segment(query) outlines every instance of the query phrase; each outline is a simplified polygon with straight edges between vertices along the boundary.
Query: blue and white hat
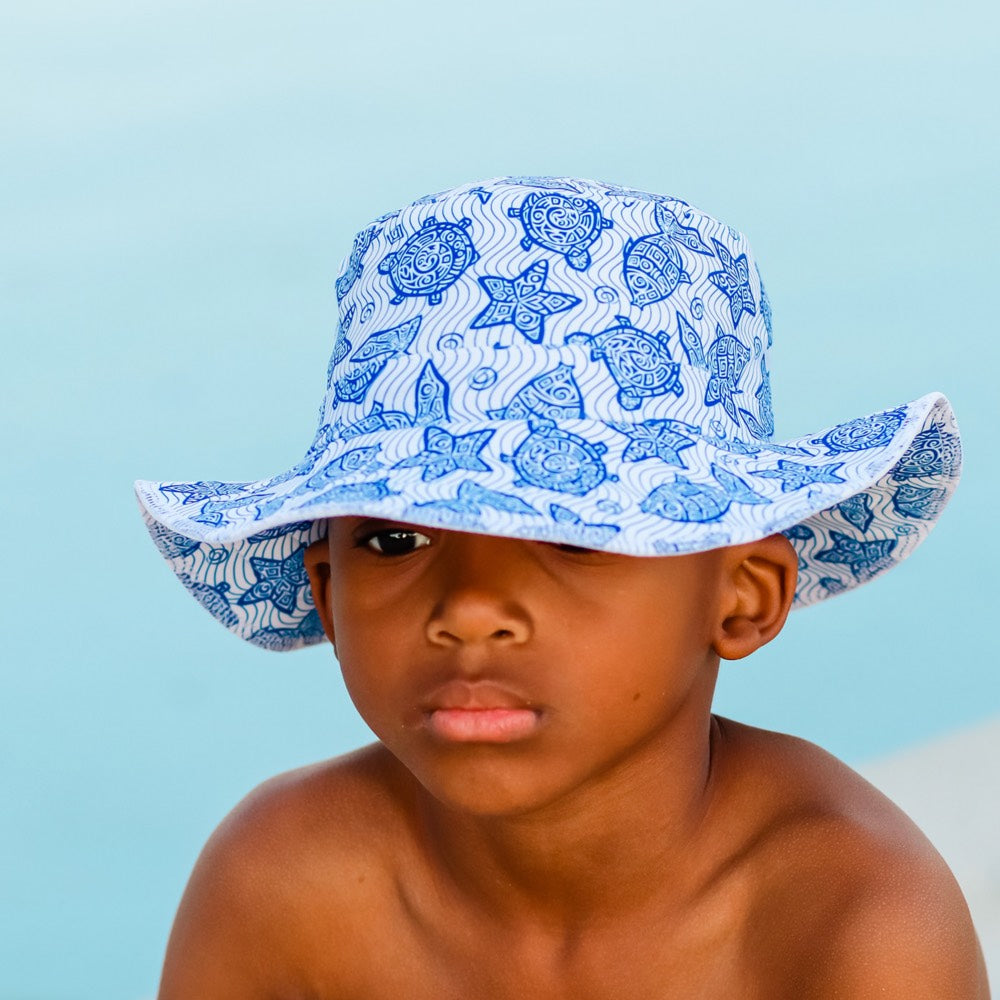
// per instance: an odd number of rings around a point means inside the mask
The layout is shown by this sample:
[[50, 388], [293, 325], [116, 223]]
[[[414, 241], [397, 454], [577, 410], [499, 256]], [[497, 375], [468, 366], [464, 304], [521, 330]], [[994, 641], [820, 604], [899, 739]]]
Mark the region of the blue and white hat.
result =
[[868, 581], [907, 557], [926, 536], [956, 487], [962, 457], [958, 433], [948, 400], [936, 393], [796, 439], [775, 443], [767, 359], [771, 340], [771, 309], [747, 241], [740, 233], [677, 198], [571, 178], [505, 177], [428, 196], [378, 219], [358, 234], [336, 284], [340, 320], [315, 441], [301, 462], [289, 471], [258, 482], [137, 482], [143, 516], [158, 547], [184, 585], [223, 625], [258, 646], [282, 651], [324, 640], [303, 564], [303, 549], [324, 534], [324, 518], [360, 515], [466, 531], [576, 545], [638, 556], [667, 556], [746, 542], [782, 531], [800, 554], [796, 606], [804, 606]]

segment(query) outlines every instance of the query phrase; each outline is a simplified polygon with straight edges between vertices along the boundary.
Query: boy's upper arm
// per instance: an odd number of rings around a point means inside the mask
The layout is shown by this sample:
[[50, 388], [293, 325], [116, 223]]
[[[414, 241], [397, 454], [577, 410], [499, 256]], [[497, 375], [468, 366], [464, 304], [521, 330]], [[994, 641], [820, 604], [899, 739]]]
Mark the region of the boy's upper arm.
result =
[[158, 997], [162, 1000], [187, 1000], [193, 996], [204, 1000], [254, 1000], [272, 995], [276, 942], [269, 938], [267, 874], [262, 866], [247, 812], [241, 806], [220, 826], [203, 849], [186, 888], [171, 931]]
[[816, 1000], [944, 1000], [988, 1000], [989, 992], [983, 955], [963, 896], [943, 862], [919, 870], [900, 871], [896, 881], [860, 903], [832, 930], [827, 961], [823, 966]]
[[[317, 770], [303, 769], [267, 781], [236, 807], [210, 838], [194, 868], [177, 913], [167, 949], [158, 1000], [253, 1000], [304, 993], [303, 983], [315, 972], [317, 940], [326, 956], [335, 952], [348, 930], [342, 914], [357, 915], [350, 892], [353, 852], [346, 843], [340, 824], [331, 824], [323, 812], [327, 797]], [[338, 977], [351, 975], [351, 949], [344, 947], [336, 960]], [[350, 788], [339, 788], [343, 802], [351, 801]]]

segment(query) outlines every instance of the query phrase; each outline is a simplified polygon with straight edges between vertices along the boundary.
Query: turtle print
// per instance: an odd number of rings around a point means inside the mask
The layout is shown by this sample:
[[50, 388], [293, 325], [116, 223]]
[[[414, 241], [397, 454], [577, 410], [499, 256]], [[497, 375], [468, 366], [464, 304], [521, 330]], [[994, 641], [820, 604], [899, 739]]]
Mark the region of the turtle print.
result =
[[591, 263], [589, 248], [600, 236], [603, 230], [614, 224], [603, 216], [598, 205], [589, 199], [573, 198], [554, 192], [529, 194], [519, 207], [507, 210], [509, 216], [520, 220], [525, 232], [521, 245], [527, 251], [533, 244], [564, 256], [569, 266], [577, 270], [585, 270]]
[[514, 481], [516, 486], [535, 486], [550, 490], [583, 496], [609, 477], [601, 457], [606, 452], [604, 443], [592, 443], [576, 435], [558, 428], [548, 422], [531, 422], [531, 432], [509, 459], [520, 477]]
[[738, 387], [739, 381], [749, 361], [750, 351], [748, 347], [735, 337], [721, 332], [721, 328], [717, 327], [717, 338], [709, 348], [708, 357], [710, 368], [710, 377], [707, 384], [704, 402], [708, 407], [721, 402], [727, 414], [738, 424], [737, 409], [734, 396], [742, 392]]
[[[683, 259], [666, 217], [659, 211], [656, 216], [660, 232], [627, 241], [624, 248], [623, 275], [634, 305], [641, 307], [669, 298], [682, 283], [691, 283], [691, 277], [685, 269]], [[683, 243], [690, 246], [690, 235], [686, 234]]]
[[812, 439], [810, 443], [825, 446], [829, 455], [835, 455], [882, 447], [890, 442], [905, 420], [907, 410], [902, 407], [869, 416], [856, 418], [838, 426], [820, 437]]
[[898, 482], [920, 477], [953, 476], [957, 474], [961, 465], [962, 455], [960, 442], [958, 437], [944, 430], [940, 424], [935, 424], [916, 435], [911, 444], [891, 473], [892, 478]]
[[432, 216], [425, 220], [418, 231], [407, 239], [401, 248], [386, 255], [378, 265], [378, 272], [387, 275], [395, 293], [390, 302], [397, 305], [406, 297], [427, 297], [428, 305], [438, 305], [442, 299], [442, 292], [456, 282], [462, 274], [479, 256], [467, 232], [471, 225], [471, 219], [463, 218], [457, 223], [439, 222]]
[[613, 378], [619, 386], [618, 400], [623, 409], [632, 410], [639, 408], [645, 398], [672, 393], [680, 397], [684, 391], [680, 379], [680, 363], [672, 361], [667, 345], [669, 334], [665, 331], [650, 333], [632, 326], [625, 316], [616, 316], [616, 323], [601, 333], [593, 334], [578, 332], [567, 337], [566, 342], [581, 341], [592, 343], [591, 359], [604, 360]]

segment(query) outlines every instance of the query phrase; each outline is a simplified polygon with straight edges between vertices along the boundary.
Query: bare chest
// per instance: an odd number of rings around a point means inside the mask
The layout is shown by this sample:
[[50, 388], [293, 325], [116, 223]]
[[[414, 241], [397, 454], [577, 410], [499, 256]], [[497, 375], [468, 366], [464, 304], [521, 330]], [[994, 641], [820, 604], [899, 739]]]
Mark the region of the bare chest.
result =
[[316, 980], [317, 989], [300, 1000], [399, 1000], [521, 1000], [526, 997], [574, 1000], [716, 1000], [730, 998], [780, 1000], [786, 994], [767, 964], [749, 951], [743, 921], [738, 911], [708, 907], [684, 920], [612, 926], [576, 935], [527, 938], [472, 923], [456, 911], [453, 920], [430, 926], [399, 920], [356, 941], [349, 962], [350, 974], [345, 977], [345, 964], [331, 954], [320, 964], [326, 967]]

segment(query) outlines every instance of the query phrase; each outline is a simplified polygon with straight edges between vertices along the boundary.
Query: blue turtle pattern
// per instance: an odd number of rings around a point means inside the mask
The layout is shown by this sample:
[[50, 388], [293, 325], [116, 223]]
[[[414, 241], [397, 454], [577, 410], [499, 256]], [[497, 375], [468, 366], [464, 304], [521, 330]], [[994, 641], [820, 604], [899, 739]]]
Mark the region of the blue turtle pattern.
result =
[[717, 327], [717, 337], [708, 350], [709, 370], [710, 374], [704, 399], [706, 405], [711, 406], [721, 403], [733, 422], [740, 423], [734, 396], [743, 392], [737, 387], [750, 358], [750, 349], [734, 336], [722, 333], [721, 328]]
[[589, 247], [598, 240], [603, 230], [612, 227], [612, 222], [604, 217], [596, 203], [588, 199], [568, 197], [556, 192], [530, 193], [518, 207], [508, 209], [508, 216], [519, 219], [526, 233], [521, 242], [522, 248], [528, 251], [534, 244], [563, 256], [569, 266], [577, 270], [584, 270], [590, 266]]
[[472, 221], [465, 217], [456, 223], [438, 221], [432, 216], [424, 220], [419, 230], [407, 239], [399, 250], [388, 253], [378, 265], [378, 272], [386, 275], [395, 293], [390, 301], [394, 304], [402, 302], [405, 297], [426, 297], [428, 306], [438, 305], [442, 300], [442, 293], [459, 279], [463, 273], [479, 256], [467, 232]]
[[936, 423], [929, 428], [918, 433], [907, 450], [892, 471], [891, 476], [896, 482], [903, 482], [914, 478], [944, 476], [955, 476], [961, 467], [962, 455], [960, 440], [957, 436], [948, 432], [940, 424]]
[[523, 486], [528, 485], [583, 496], [609, 477], [601, 457], [607, 450], [603, 443], [593, 443], [577, 435], [558, 428], [549, 421], [532, 420], [528, 423], [531, 431], [509, 459], [518, 475], [514, 485]]
[[591, 359], [603, 360], [619, 387], [618, 402], [624, 409], [633, 410], [639, 408], [645, 398], [671, 393], [680, 397], [684, 390], [680, 378], [681, 364], [672, 360], [667, 344], [670, 335], [665, 331], [651, 333], [632, 326], [627, 317], [618, 315], [614, 325], [597, 334], [578, 332], [567, 336], [566, 343], [583, 341], [591, 344]]
[[824, 446], [829, 455], [843, 454], [882, 447], [890, 442], [904, 422], [906, 415], [906, 409], [902, 407], [868, 416], [856, 418], [841, 425], [818, 438], [811, 439], [811, 443]]
[[676, 242], [671, 234], [661, 231], [626, 242], [623, 257], [623, 277], [634, 305], [644, 307], [665, 299], [674, 293], [681, 284], [691, 282], [691, 277], [685, 268], [683, 259]]

